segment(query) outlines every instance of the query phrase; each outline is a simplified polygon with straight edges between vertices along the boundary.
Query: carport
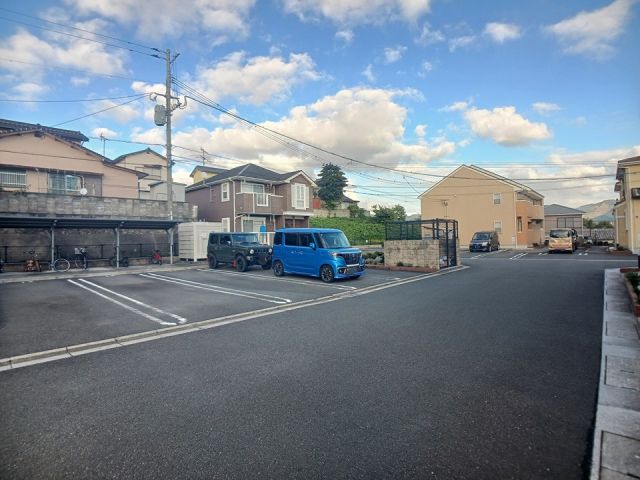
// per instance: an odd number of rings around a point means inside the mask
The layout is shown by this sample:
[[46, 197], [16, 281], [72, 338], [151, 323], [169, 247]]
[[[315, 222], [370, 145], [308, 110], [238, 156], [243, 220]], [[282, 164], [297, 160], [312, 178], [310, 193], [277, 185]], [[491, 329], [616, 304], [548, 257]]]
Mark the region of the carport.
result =
[[116, 268], [119, 268], [120, 252], [120, 232], [125, 229], [162, 230], [167, 231], [169, 238], [169, 249], [170, 263], [173, 264], [174, 248], [174, 234], [178, 221], [168, 220], [117, 219], [84, 218], [80, 217], [59, 217], [19, 216], [5, 215], [0, 217], [0, 228], [42, 229], [48, 231], [50, 236], [50, 262], [55, 261], [55, 235], [57, 229], [112, 229], [115, 235], [116, 261]]

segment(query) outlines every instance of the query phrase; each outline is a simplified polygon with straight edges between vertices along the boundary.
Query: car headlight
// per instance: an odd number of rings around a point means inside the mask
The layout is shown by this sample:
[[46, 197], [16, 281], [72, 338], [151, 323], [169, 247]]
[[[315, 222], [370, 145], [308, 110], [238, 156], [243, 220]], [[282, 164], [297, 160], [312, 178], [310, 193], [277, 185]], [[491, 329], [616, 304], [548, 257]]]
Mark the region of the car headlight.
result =
[[250, 255], [253, 255], [254, 253], [254, 249], [250, 249], [249, 252]]
[[340, 255], [336, 252], [329, 252], [329, 255], [335, 258], [336, 258]]
[[482, 242], [482, 246], [487, 246], [488, 244], [488, 242]]
[[271, 249], [273, 248], [269, 248], [268, 251], [269, 254], [271, 254], [273, 250]]

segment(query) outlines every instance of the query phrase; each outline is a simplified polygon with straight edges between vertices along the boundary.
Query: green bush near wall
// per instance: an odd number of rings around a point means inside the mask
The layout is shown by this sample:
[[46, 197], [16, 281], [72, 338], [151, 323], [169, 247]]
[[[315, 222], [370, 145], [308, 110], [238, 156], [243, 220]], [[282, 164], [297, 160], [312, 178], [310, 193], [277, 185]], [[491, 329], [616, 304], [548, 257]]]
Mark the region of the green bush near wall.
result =
[[380, 244], [384, 241], [385, 231], [384, 224], [376, 223], [369, 219], [360, 219], [329, 217], [331, 218], [315, 217], [310, 218], [310, 227], [319, 228], [333, 228], [342, 230], [345, 234], [352, 245]]

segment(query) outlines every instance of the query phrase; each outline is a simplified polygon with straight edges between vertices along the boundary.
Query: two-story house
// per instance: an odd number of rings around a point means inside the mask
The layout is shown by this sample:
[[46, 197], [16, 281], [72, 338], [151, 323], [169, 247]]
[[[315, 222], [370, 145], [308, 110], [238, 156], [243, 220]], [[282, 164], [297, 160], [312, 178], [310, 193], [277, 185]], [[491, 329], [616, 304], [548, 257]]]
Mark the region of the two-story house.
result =
[[640, 253], [640, 220], [638, 220], [640, 213], [640, 156], [636, 156], [618, 161], [616, 176], [616, 183], [614, 189], [619, 195], [613, 210], [614, 218], [615, 242], [620, 246], [630, 249], [635, 254]]
[[498, 231], [501, 246], [515, 248], [544, 244], [545, 238], [543, 196], [529, 187], [473, 165], [462, 165], [431, 187], [421, 195], [421, 219], [446, 218], [458, 220], [460, 245], [467, 245], [476, 231]]
[[304, 171], [281, 173], [250, 163], [223, 172], [187, 187], [186, 192], [187, 202], [198, 207], [198, 216], [200, 220], [216, 222], [221, 222], [225, 231], [241, 231], [260, 232], [262, 227], [269, 231], [285, 227], [309, 227], [309, 218], [313, 216], [312, 201], [312, 191], [316, 184]]
[[[118, 157], [112, 161], [112, 164], [117, 165], [143, 173], [146, 175], [139, 179], [139, 198], [150, 200], [167, 200], [167, 164], [166, 157], [148, 148], [143, 150], [125, 154]], [[173, 188], [173, 200], [179, 202], [185, 202], [185, 185], [177, 182], [172, 182]]]
[[0, 171], [0, 189], [4, 191], [17, 191], [69, 195], [84, 195], [97, 197], [138, 198], [138, 179], [146, 174], [115, 165], [107, 158], [81, 145], [80, 141], [85, 137], [77, 131], [75, 135], [64, 130], [60, 136], [55, 129], [41, 127], [37, 125], [22, 124], [19, 128], [12, 129], [0, 127]]

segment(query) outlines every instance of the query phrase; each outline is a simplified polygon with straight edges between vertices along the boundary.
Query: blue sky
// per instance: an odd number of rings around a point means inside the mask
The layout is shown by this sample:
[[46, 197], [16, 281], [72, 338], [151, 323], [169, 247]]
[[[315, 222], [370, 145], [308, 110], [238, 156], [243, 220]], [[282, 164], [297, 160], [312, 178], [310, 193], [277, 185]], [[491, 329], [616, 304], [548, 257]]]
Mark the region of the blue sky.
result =
[[149, 146], [163, 153], [164, 129], [153, 126], [153, 103], [146, 94], [163, 91], [165, 65], [148, 46], [181, 54], [174, 63], [175, 94], [186, 95], [186, 86], [248, 120], [342, 156], [339, 157], [290, 141], [278, 142], [215, 110], [187, 98], [187, 107], [174, 111], [175, 176], [183, 182], [204, 153], [206, 164], [230, 168], [250, 161], [280, 171], [302, 169], [314, 176], [323, 162], [341, 164], [351, 182], [347, 193], [366, 206], [402, 204], [409, 213], [419, 212], [418, 194], [463, 163], [474, 164], [529, 185], [547, 197], [545, 201], [574, 207], [613, 197], [615, 161], [640, 154], [640, 9], [636, 0], [561, 2], [548, 0], [510, 1], [400, 0], [232, 0], [198, 1], [78, 0], [4, 2], [0, 8], [0, 117], [81, 131], [92, 139], [87, 146], [111, 158]]

